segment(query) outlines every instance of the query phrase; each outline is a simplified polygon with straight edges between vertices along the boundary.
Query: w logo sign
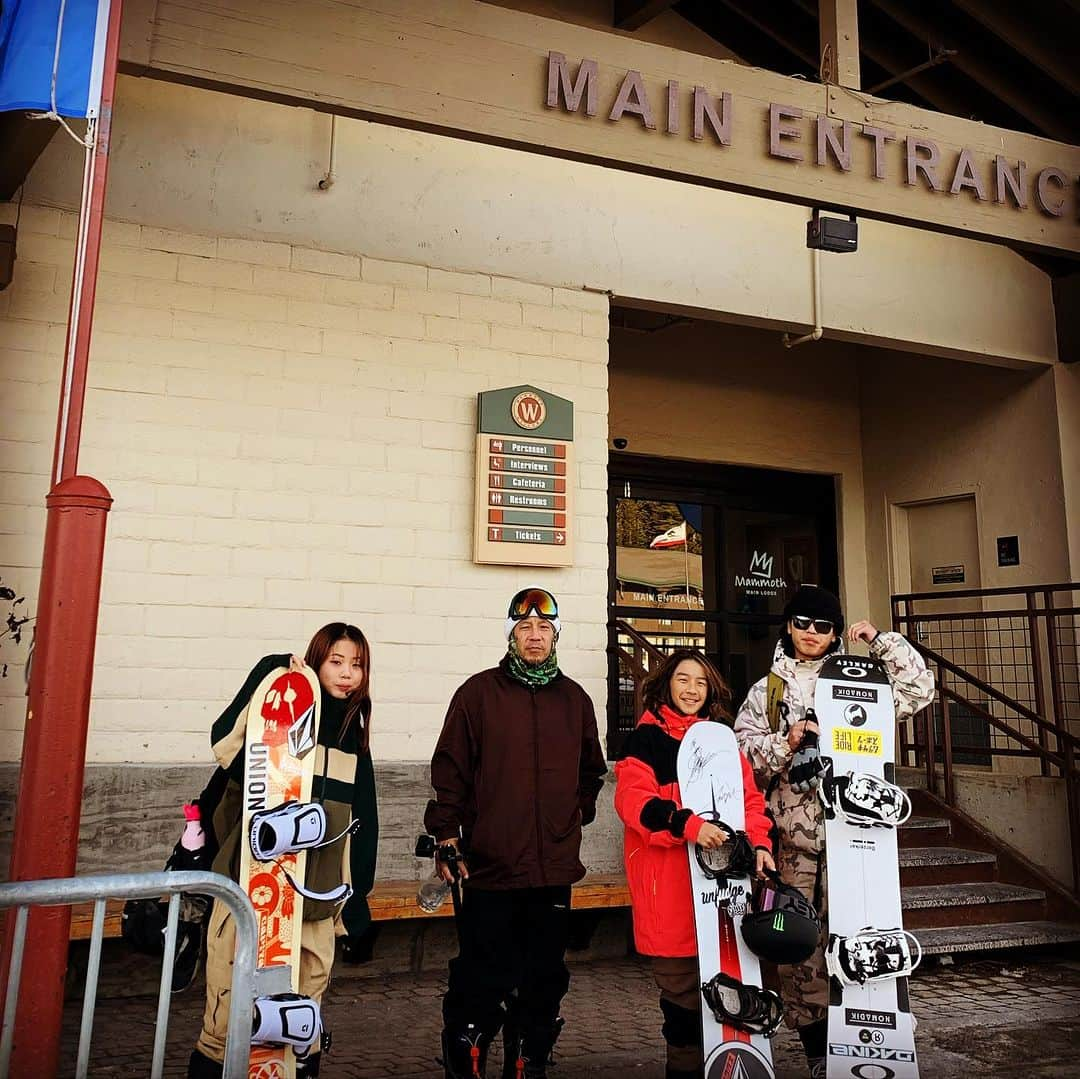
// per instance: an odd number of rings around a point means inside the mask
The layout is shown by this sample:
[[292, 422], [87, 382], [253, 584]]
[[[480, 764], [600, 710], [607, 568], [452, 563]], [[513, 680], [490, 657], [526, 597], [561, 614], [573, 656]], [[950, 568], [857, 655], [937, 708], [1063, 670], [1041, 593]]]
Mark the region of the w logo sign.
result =
[[752, 554], [750, 565], [750, 572], [752, 576], [764, 578], [771, 578], [773, 566], [773, 557], [768, 555], [764, 552], [760, 553], [755, 550]]
[[546, 407], [544, 401], [536, 392], [526, 391], [516, 395], [511, 405], [511, 415], [515, 423], [520, 427], [526, 430], [534, 430], [542, 425], [546, 418]]

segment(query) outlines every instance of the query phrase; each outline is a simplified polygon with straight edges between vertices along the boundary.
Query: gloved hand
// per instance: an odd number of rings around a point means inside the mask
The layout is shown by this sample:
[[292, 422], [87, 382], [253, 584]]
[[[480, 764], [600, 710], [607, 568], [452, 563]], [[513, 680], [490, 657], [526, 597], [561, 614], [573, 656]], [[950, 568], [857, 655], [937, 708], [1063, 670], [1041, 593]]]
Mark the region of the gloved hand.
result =
[[819, 785], [821, 773], [825, 770], [825, 765], [821, 758], [819, 747], [819, 736], [816, 729], [808, 728], [799, 747], [795, 750], [788, 771], [789, 781], [794, 791], [801, 793], [812, 791]]

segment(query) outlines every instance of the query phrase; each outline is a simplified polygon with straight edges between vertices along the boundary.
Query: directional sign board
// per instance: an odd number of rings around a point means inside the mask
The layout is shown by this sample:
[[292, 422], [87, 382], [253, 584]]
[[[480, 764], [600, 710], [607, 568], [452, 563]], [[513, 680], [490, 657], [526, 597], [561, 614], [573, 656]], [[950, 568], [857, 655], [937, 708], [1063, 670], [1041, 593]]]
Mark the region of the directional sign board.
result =
[[534, 566], [570, 566], [573, 561], [572, 542], [573, 528], [572, 507], [574, 476], [573, 453], [573, 402], [530, 386], [518, 386], [478, 394], [477, 472], [474, 559], [477, 563]]

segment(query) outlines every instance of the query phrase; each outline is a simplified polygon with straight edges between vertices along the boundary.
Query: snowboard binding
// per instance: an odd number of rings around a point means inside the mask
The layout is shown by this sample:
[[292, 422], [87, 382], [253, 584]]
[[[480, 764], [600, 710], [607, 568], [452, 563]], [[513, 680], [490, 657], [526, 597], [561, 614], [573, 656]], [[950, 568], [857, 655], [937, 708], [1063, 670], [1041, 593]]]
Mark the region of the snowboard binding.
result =
[[[255, 812], [251, 817], [249, 839], [253, 857], [260, 862], [278, 861], [283, 856], [328, 846], [348, 835], [355, 834], [361, 826], [361, 821], [353, 820], [336, 836], [326, 839], [327, 821], [325, 809], [321, 803], [288, 801], [274, 808]], [[354, 890], [346, 882], [326, 893], [311, 891], [296, 880], [282, 865], [282, 871], [292, 888], [305, 898], [333, 903], [346, 902]]]
[[707, 820], [723, 830], [729, 837], [719, 848], [707, 850], [695, 844], [695, 853], [697, 861], [704, 875], [724, 885], [729, 879], [749, 877], [755, 868], [755, 853], [745, 832], [736, 830], [719, 819], [712, 819], [712, 814], [703, 814]]
[[853, 827], [897, 827], [907, 821], [912, 811], [910, 798], [902, 788], [871, 774], [851, 772], [836, 777], [830, 770], [824, 776], [818, 789], [826, 817], [830, 820], [837, 818]]
[[250, 827], [250, 843], [253, 856], [258, 861], [269, 862], [284, 855], [328, 846], [359, 829], [361, 822], [354, 820], [336, 836], [326, 839], [327, 821], [325, 807], [321, 803], [289, 801], [273, 808], [256, 812], [252, 815]]
[[909, 932], [902, 929], [880, 930], [868, 927], [848, 937], [831, 934], [825, 956], [828, 973], [844, 985], [864, 985], [869, 981], [893, 979], [909, 976], [919, 964], [923, 955], [918, 940]]
[[285, 1046], [292, 1047], [298, 1058], [305, 1056], [317, 1045], [321, 1048], [322, 1024], [319, 1005], [313, 998], [290, 992], [255, 998], [254, 1003], [252, 1045]]
[[783, 1014], [781, 998], [773, 991], [745, 984], [728, 975], [719, 972], [702, 985], [701, 990], [704, 999], [718, 1023], [731, 1025], [742, 1031], [771, 1038], [782, 1021]]

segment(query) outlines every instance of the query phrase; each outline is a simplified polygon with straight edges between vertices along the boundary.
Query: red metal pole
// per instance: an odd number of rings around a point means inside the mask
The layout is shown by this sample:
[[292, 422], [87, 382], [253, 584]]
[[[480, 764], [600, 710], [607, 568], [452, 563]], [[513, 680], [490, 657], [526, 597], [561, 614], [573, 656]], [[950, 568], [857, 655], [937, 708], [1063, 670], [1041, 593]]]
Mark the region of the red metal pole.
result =
[[[13, 881], [73, 877], [76, 866], [91, 687], [106, 519], [112, 500], [104, 486], [89, 477], [77, 476], [60, 482], [48, 496], [44, 558], [16, 812], [10, 877]], [[33, 908], [29, 916], [23, 977], [19, 995], [11, 1075], [53, 1077], [57, 1071], [70, 920], [69, 907]], [[4, 984], [14, 922], [10, 917], [5, 923]]]
[[[123, 0], [111, 0], [98, 116], [87, 125], [94, 138], [86, 163], [58, 417], [51, 490], [47, 497], [47, 519], [10, 870], [10, 880], [61, 878], [75, 875], [106, 522], [112, 496], [97, 479], [76, 476], [101, 240]], [[33, 909], [29, 916], [10, 1075], [49, 1078], [57, 1074], [70, 923], [69, 907]], [[8, 918], [4, 928], [4, 946], [0, 961], [0, 994], [6, 986], [14, 919]]]

